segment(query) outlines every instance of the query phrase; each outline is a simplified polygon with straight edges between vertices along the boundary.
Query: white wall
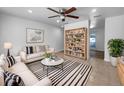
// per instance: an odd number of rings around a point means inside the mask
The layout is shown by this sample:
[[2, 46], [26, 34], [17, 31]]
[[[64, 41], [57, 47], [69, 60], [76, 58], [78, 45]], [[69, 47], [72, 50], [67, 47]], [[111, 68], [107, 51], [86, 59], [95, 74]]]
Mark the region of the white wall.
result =
[[119, 16], [106, 18], [105, 23], [105, 47], [104, 45], [105, 49], [105, 56], [104, 60], [106, 61], [110, 61], [109, 53], [107, 47], [107, 43], [110, 39], [114, 38], [112, 39], [116, 38], [120, 38], [124, 39], [124, 15]]
[[26, 28], [43, 29], [45, 31], [44, 36], [44, 43], [50, 45], [50, 47], [54, 47], [56, 51], [60, 51], [63, 50], [63, 31], [61, 31], [61, 29], [56, 27], [50, 26], [50, 25], [38, 22], [25, 19], [19, 18], [14, 16], [2, 15], [4, 14], [0, 15], [0, 53], [3, 53], [5, 51], [3, 47], [4, 42], [8, 41], [11, 42], [12, 42], [13, 46], [12, 50], [14, 54], [18, 54], [20, 50], [21, 50], [24, 45], [26, 45]]
[[[94, 48], [94, 50], [103, 51], [104, 51], [104, 42], [105, 32], [104, 28], [95, 28], [96, 38], [96, 48]], [[89, 30], [91, 31], [93, 30]], [[91, 33], [92, 32], [90, 32], [90, 33]], [[92, 49], [92, 48], [91, 47], [91, 49]]]
[[104, 28], [99, 28], [101, 29], [96, 29], [96, 50], [103, 51], [104, 51], [104, 39], [105, 35], [104, 32], [105, 34]]
[[87, 19], [86, 21], [82, 21], [73, 23], [67, 24], [65, 25], [64, 30], [72, 29], [85, 27], [89, 28], [89, 21]]
[[64, 30], [74, 29], [79, 28], [85, 27], [88, 28], [87, 35], [87, 43], [88, 41], [87, 46], [87, 59], [89, 59], [89, 40], [90, 42], [89, 35], [89, 21], [87, 19], [86, 21], [82, 21], [73, 23], [67, 24], [64, 26]]

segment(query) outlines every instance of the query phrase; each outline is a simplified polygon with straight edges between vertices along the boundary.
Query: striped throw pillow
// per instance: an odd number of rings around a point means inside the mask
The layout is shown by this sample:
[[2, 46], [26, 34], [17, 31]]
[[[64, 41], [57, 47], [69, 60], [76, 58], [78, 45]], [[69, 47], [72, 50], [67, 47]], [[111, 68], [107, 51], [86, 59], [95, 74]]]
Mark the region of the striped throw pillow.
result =
[[9, 67], [13, 66], [16, 62], [13, 56], [7, 56], [6, 58], [8, 63], [8, 67]]
[[24, 86], [25, 85], [20, 76], [14, 74], [7, 71], [5, 72], [4, 73], [4, 82], [5, 86]]
[[26, 54], [32, 54], [33, 52], [33, 46], [26, 46]]

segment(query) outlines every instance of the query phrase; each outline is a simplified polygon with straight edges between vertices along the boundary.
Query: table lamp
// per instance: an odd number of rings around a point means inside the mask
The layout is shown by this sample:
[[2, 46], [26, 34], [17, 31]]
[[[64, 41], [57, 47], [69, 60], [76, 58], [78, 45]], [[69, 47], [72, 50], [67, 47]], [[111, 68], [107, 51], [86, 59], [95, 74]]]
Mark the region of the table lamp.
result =
[[5, 42], [4, 44], [4, 48], [7, 49], [7, 56], [10, 56], [10, 51], [8, 50], [12, 48], [12, 43], [8, 42]]

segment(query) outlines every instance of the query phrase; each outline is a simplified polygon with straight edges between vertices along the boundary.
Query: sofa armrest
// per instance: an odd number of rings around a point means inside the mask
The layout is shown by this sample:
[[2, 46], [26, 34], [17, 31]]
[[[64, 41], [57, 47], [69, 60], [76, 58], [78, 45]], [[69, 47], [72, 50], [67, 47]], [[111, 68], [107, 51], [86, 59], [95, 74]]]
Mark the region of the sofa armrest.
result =
[[3, 75], [4, 71], [0, 66], [0, 86], [4, 86], [4, 73]]
[[16, 56], [15, 59], [17, 62], [21, 62], [21, 60], [20, 56]]
[[45, 78], [39, 81], [35, 84], [32, 86], [51, 86], [52, 84], [51, 80], [47, 77], [45, 77]]
[[20, 52], [20, 57], [21, 61], [24, 61], [25, 62], [27, 58], [26, 56], [27, 56], [25, 52], [23, 51]]

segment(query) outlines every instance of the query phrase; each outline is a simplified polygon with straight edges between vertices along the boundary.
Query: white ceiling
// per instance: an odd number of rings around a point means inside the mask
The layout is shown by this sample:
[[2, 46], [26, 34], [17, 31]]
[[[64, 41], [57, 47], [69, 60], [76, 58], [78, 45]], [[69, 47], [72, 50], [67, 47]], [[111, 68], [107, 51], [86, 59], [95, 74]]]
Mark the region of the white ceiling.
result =
[[[59, 17], [55, 18], [50, 18], [50, 19], [47, 17], [54, 15], [56, 15], [56, 13], [49, 10], [45, 7], [0, 7], [0, 13], [9, 14], [7, 15], [12, 15], [24, 18], [38, 21], [42, 22], [56, 26], [60, 26], [59, 27], [63, 24], [61, 23], [57, 23], [56, 20], [60, 18]], [[77, 10], [71, 13], [71, 14], [79, 16], [79, 19], [66, 18], [66, 22], [70, 23], [78, 21], [88, 20], [92, 18], [93, 16], [97, 15], [101, 15], [100, 17], [96, 19], [96, 27], [104, 27], [104, 21], [106, 20], [103, 20], [107, 17], [116, 16], [124, 14], [124, 6], [123, 8], [119, 7], [77, 7]], [[70, 7], [54, 7], [52, 8], [58, 10], [62, 8], [68, 9]], [[29, 9], [33, 11], [31, 14], [26, 11]], [[93, 10], [91, 9], [95, 9], [98, 10], [94, 13], [90, 12]]]

